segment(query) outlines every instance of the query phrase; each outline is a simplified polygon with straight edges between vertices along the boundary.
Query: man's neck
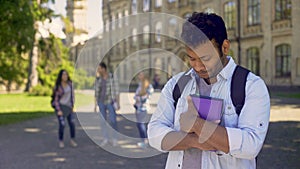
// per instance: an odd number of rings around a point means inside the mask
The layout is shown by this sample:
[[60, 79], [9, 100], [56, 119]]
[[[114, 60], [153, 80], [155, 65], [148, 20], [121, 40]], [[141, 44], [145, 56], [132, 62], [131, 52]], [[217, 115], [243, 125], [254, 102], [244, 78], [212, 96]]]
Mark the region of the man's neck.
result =
[[217, 82], [217, 78], [215, 77], [211, 77], [213, 78], [204, 79], [205, 82], [209, 85], [213, 84]]

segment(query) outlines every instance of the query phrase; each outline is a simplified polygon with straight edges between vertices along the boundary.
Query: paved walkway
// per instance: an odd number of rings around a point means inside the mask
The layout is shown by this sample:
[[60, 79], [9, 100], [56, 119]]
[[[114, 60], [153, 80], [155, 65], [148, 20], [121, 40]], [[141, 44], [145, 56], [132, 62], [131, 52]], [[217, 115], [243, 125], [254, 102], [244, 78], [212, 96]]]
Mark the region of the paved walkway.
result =
[[[159, 154], [151, 157], [143, 158], [134, 158], [139, 156], [144, 157], [150, 154], [158, 154], [155, 150], [150, 148], [146, 149], [141, 149], [136, 146], [136, 140], [130, 138], [138, 138], [138, 132], [135, 123], [130, 120], [134, 119], [132, 104], [132, 96], [127, 94], [122, 94], [122, 109], [119, 113], [118, 118], [118, 124], [120, 133], [130, 137], [126, 138], [120, 136], [119, 147], [113, 147], [109, 145], [102, 148], [97, 145], [102, 136], [96, 136], [99, 131], [97, 115], [93, 110], [91, 106], [84, 107], [78, 109], [77, 118], [77, 133], [76, 139], [79, 146], [76, 148], [70, 148], [68, 126], [65, 130], [65, 149], [59, 149], [57, 145], [57, 122], [56, 117], [52, 116], [0, 127], [0, 169], [31, 169], [35, 168], [42, 169], [107, 169], [126, 168], [133, 169], [148, 168], [163, 169], [166, 158], [166, 154]], [[293, 99], [288, 99], [272, 98], [272, 102], [271, 121], [268, 135], [263, 149], [258, 158], [258, 169], [263, 169], [267, 168], [278, 169], [286, 168], [291, 169], [299, 167], [300, 145], [300, 111], [299, 100]], [[157, 100], [158, 94], [153, 96], [153, 100]], [[119, 153], [124, 156], [119, 156], [112, 153]], [[155, 102], [151, 104], [155, 107]], [[87, 119], [82, 117], [90, 117]]]

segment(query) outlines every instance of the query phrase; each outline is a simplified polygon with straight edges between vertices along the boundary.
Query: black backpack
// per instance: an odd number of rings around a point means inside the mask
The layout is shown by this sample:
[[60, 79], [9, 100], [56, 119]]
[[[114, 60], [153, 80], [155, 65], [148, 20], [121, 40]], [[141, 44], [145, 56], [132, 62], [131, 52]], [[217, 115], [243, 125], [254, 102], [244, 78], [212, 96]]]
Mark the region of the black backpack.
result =
[[[231, 99], [235, 107], [236, 112], [239, 117], [239, 115], [244, 105], [245, 101], [245, 89], [247, 77], [250, 71], [249, 70], [238, 65], [237, 65], [234, 71], [231, 82]], [[180, 77], [175, 86], [173, 90], [174, 108], [176, 108], [178, 100], [180, 97], [186, 85], [191, 78], [189, 75], [185, 75], [185, 72], [184, 75]]]

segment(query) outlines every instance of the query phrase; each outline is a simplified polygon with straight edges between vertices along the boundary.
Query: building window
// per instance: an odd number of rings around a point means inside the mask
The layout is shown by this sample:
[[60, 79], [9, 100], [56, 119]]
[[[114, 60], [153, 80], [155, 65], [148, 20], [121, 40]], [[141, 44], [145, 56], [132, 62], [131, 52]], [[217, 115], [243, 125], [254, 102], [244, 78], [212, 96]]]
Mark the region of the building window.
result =
[[231, 2], [233, 1], [225, 3], [224, 8], [224, 18], [226, 25], [227, 29], [234, 29], [236, 26], [236, 6], [235, 2]]
[[260, 24], [261, 20], [260, 22], [260, 0], [248, 0], [248, 24], [249, 26], [254, 25]]
[[169, 33], [169, 37], [171, 38], [175, 38], [176, 34], [178, 33], [177, 26], [177, 22], [176, 18], [171, 18], [169, 21], [169, 28], [168, 29]]
[[122, 13], [118, 13], [118, 24], [119, 28], [122, 28]]
[[260, 73], [260, 66], [259, 62], [260, 64], [259, 57], [259, 49], [256, 47], [252, 47], [247, 50], [247, 65], [248, 69], [252, 70], [251, 71], [257, 75], [261, 74]]
[[125, 25], [127, 25], [128, 27], [129, 23], [129, 16], [128, 18], [129, 13], [128, 10], [125, 10], [124, 14], [125, 16]]
[[185, 0], [179, 0], [178, 2], [180, 6], [187, 6], [189, 1]]
[[112, 30], [115, 30], [116, 26], [116, 20], [115, 15], [112, 15], [112, 23], [111, 21], [112, 26]]
[[291, 0], [276, 0], [275, 5], [275, 20], [279, 20], [290, 19], [291, 17], [291, 13], [292, 7]]
[[149, 34], [150, 28], [149, 30], [149, 25], [145, 25], [147, 26], [144, 26], [143, 31], [143, 42], [144, 44], [148, 44], [149, 42]]
[[276, 46], [275, 51], [276, 63], [276, 76], [279, 77], [286, 77], [291, 75], [291, 49], [290, 45], [286, 44], [284, 44]]
[[131, 11], [132, 14], [137, 14], [137, 0], [132, 0]]
[[135, 27], [132, 31], [132, 46], [136, 46], [137, 44], [137, 30]]
[[176, 1], [177, 0], [168, 0], [169, 3], [172, 3]]
[[162, 0], [156, 0], [155, 3], [155, 7], [161, 7], [162, 5]]
[[155, 31], [155, 41], [157, 42], [161, 42], [161, 37], [162, 27], [162, 23], [161, 22], [157, 22], [156, 24]]
[[107, 19], [105, 23], [105, 28], [106, 32], [107, 32], [111, 31], [108, 29], [110, 29], [110, 25], [108, 24], [111, 24], [108, 19]]
[[144, 12], [148, 12], [150, 9], [150, 0], [143, 0], [143, 10]]

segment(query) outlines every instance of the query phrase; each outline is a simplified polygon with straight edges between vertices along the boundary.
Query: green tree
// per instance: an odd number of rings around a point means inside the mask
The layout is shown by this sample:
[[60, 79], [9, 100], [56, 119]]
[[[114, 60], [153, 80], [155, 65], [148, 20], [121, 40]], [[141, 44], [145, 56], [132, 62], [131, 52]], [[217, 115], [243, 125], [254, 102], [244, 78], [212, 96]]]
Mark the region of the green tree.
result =
[[[31, 0], [32, 6], [31, 10], [33, 14], [34, 21], [34, 25], [35, 33], [34, 38], [32, 42], [32, 46], [29, 59], [29, 64], [26, 88], [25, 91], [30, 91], [31, 87], [36, 86], [38, 83], [38, 77], [39, 77], [38, 73], [39, 53], [39, 48], [38, 46], [41, 35], [41, 32], [39, 32], [40, 27], [42, 26], [41, 23], [47, 19], [51, 20], [51, 19], [54, 15], [53, 11], [50, 9], [42, 5], [48, 2], [48, 0]], [[54, 2], [54, 0], [51, 1]]]
[[75, 75], [73, 79], [74, 85], [76, 89], [93, 89], [94, 86], [95, 76], [88, 76], [88, 74], [85, 70], [81, 68], [76, 70]]
[[8, 1], [4, 0], [0, 0], [0, 38], [0, 83], [5, 85], [7, 90], [10, 91], [13, 82], [20, 86], [23, 82], [23, 77], [25, 77], [26, 68], [27, 64], [26, 59], [27, 59], [25, 54], [29, 52], [32, 47], [32, 42], [34, 38], [34, 30], [33, 26], [34, 24], [33, 15], [31, 11], [31, 7], [27, 0], [12, 0]]
[[37, 68], [39, 75], [39, 80], [40, 84], [46, 87], [53, 87], [58, 73], [59, 73], [60, 69], [66, 69], [69, 73], [72, 77], [72, 75], [74, 71], [73, 64], [69, 59], [69, 50], [62, 42], [62, 40], [51, 35], [49, 38], [45, 38], [40, 40], [39, 43], [39, 63], [37, 67]]
[[[19, 86], [25, 83], [27, 77], [26, 91], [30, 91], [33, 86], [39, 84], [38, 88], [48, 88], [53, 87], [57, 74], [61, 68], [67, 69], [71, 76], [73, 73], [73, 64], [69, 61], [68, 48], [61, 42], [63, 41], [50, 33], [50, 36], [44, 37], [39, 29], [41, 25], [47, 20], [50, 22], [55, 17], [61, 17], [59, 16], [55, 16], [52, 10], [46, 7], [47, 0], [9, 0], [11, 1], [4, 0], [0, 0], [0, 12], [1, 16], [0, 21], [0, 84], [4, 84], [9, 92], [12, 84], [16, 84]], [[70, 22], [67, 18], [62, 18], [66, 26], [66, 32], [73, 32], [72, 24]]]
[[31, 6], [28, 0], [9, 0], [11, 1], [4, 0], [0, 0], [0, 15], [1, 13], [0, 22], [0, 48], [2, 52], [7, 52], [7, 51], [11, 52], [11, 47], [15, 47], [17, 53], [28, 52], [32, 48], [32, 44], [34, 37], [34, 17], [31, 11]]
[[32, 77], [32, 74], [29, 70], [29, 74], [25, 73], [29, 65], [31, 67], [38, 63], [33, 61], [32, 57], [35, 51], [34, 45], [35, 43], [37, 30], [36, 29], [36, 21], [42, 21], [53, 16], [53, 11], [40, 5], [49, 1], [47, 0], [30, 0], [32, 1], [24, 0], [0, 0], [0, 44], [0, 83], [5, 85], [8, 91], [10, 91], [12, 83], [13, 84], [21, 85], [24, 81], [25, 76]]
[[6, 86], [6, 90], [9, 91], [11, 90], [12, 83], [17, 85], [17, 88], [21, 86], [22, 85], [24, 81], [24, 77], [26, 77], [26, 69], [28, 64], [27, 59], [24, 58], [19, 56], [16, 51], [16, 48], [11, 48], [11, 51], [1, 52], [0, 53], [0, 77], [0, 84], [2, 84]]

